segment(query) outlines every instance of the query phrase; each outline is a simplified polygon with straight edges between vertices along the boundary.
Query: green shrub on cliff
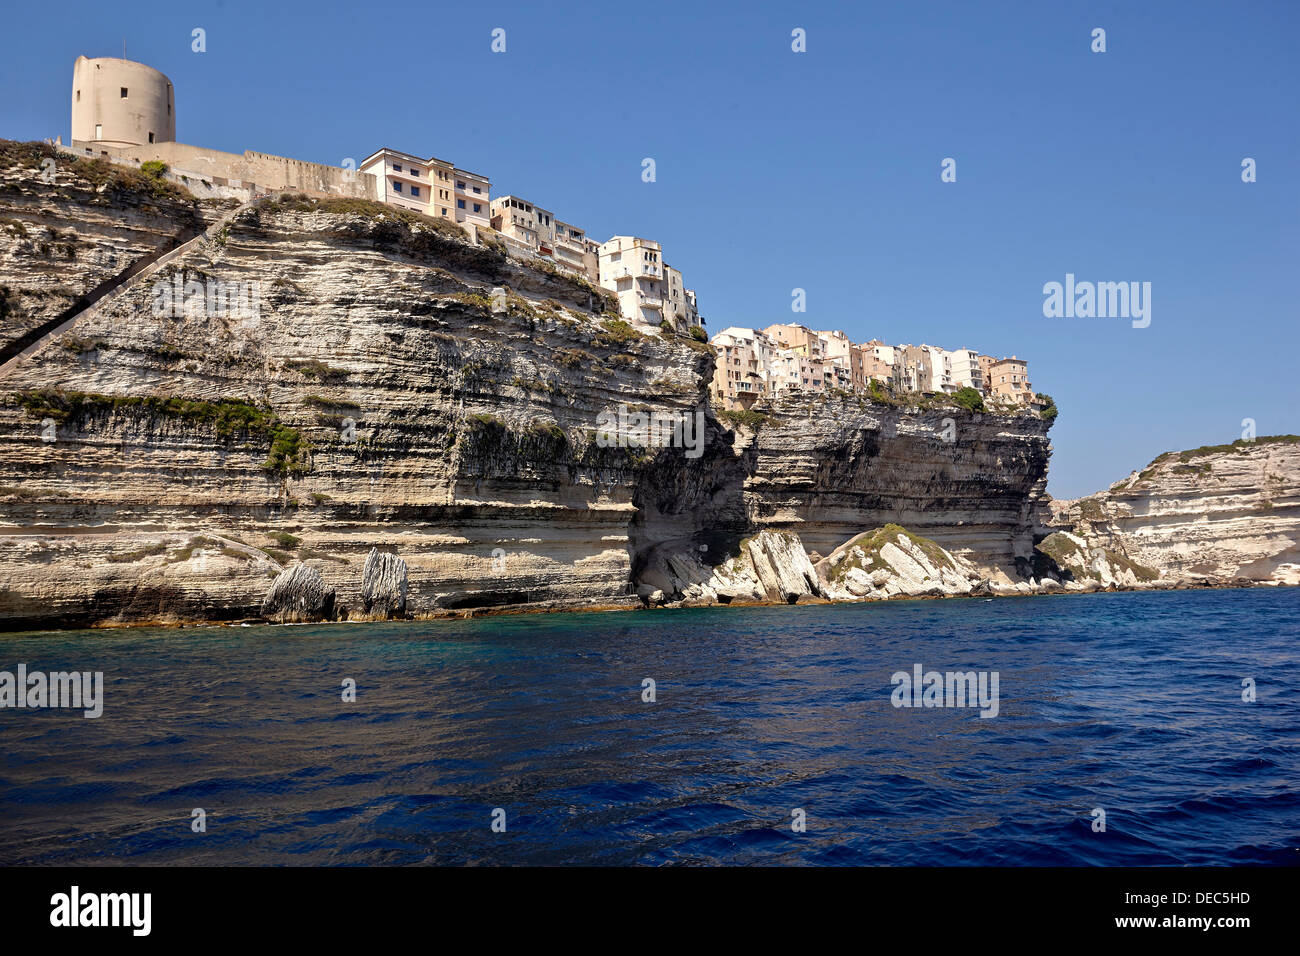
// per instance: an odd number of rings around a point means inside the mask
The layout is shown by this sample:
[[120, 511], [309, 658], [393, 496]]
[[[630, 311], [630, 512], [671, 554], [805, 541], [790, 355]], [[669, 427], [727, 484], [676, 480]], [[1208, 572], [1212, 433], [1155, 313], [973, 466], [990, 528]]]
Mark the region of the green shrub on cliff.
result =
[[[194, 196], [179, 185], [144, 170], [145, 163], [138, 169], [112, 163], [104, 157], [84, 158], [63, 153], [48, 143], [0, 140], [0, 167], [16, 167], [38, 171], [49, 167], [42, 165], [47, 158], [55, 162], [56, 175], [61, 179], [69, 174], [107, 192], [129, 193], [190, 204], [198, 202]], [[1, 188], [16, 189], [21, 187], [22, 183], [6, 184]]]
[[611, 347], [637, 341], [643, 338], [642, 334], [635, 329], [631, 324], [620, 318], [610, 318], [601, 323], [601, 331], [596, 334], [593, 339], [593, 344], [604, 347]]
[[1039, 393], [1038, 400], [1043, 404], [1040, 413], [1043, 420], [1050, 423], [1055, 421], [1059, 413], [1057, 406], [1053, 398], [1049, 395], [1045, 393]]
[[[1100, 553], [1112, 568], [1131, 571], [1138, 581], [1149, 582], [1159, 579], [1159, 572], [1137, 563], [1123, 554], [1110, 548], [1095, 548], [1090, 550], [1069, 535], [1062, 532], [1054, 532], [1036, 545], [1035, 550], [1051, 559], [1058, 569], [1067, 573], [1069, 577], [1077, 581], [1102, 579], [1102, 575], [1091, 567], [1096, 554]], [[1035, 565], [1035, 571], [1041, 575], [1041, 569]]]
[[880, 381], [872, 377], [868, 384], [868, 395], [872, 401], [878, 404], [894, 404], [893, 398]]
[[567, 436], [565, 432], [558, 424], [548, 421], [534, 421], [524, 433], [527, 438], [550, 445], [564, 445], [567, 441]]
[[310, 446], [306, 438], [296, 429], [277, 423], [271, 430], [272, 445], [267, 458], [262, 465], [263, 470], [280, 475], [307, 473], [310, 469], [309, 453]]
[[959, 406], [974, 412], [982, 412], [986, 410], [982, 395], [974, 388], [967, 386], [959, 389], [952, 395], [953, 401]]
[[716, 413], [717, 418], [733, 426], [742, 427], [751, 431], [756, 431], [771, 420], [770, 416], [762, 413], [747, 409], [740, 409], [736, 410], [721, 410]]
[[597, 361], [596, 357], [591, 353], [581, 349], [568, 348], [555, 351], [555, 358], [558, 364], [571, 369], [584, 368], [595, 369]]

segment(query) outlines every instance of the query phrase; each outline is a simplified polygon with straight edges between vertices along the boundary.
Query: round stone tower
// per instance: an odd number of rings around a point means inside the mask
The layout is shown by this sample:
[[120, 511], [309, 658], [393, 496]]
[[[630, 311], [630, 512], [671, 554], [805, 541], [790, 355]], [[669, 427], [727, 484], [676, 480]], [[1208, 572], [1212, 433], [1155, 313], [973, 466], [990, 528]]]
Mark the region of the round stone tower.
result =
[[172, 83], [163, 73], [142, 63], [116, 58], [90, 58], [79, 56], [74, 65], [72, 100], [72, 141], [98, 142], [112, 146], [126, 146], [175, 141], [175, 109]]

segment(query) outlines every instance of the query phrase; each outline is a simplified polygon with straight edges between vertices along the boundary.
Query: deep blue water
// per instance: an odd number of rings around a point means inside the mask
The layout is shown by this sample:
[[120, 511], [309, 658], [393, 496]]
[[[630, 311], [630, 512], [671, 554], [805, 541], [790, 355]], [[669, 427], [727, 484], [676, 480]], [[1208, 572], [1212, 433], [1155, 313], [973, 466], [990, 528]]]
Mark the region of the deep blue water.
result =
[[[1300, 862], [1300, 589], [1259, 589], [488, 618], [449, 622], [0, 635], [0, 670], [103, 670], [105, 714], [95, 721], [69, 711], [0, 710], [0, 863], [303, 864], [659, 864], [670, 863], [1183, 865]], [[918, 663], [927, 669], [999, 671], [1000, 714], [984, 720], [973, 709], [895, 709], [890, 675]], [[198, 806], [208, 813], [208, 832], [191, 833], [190, 814]], [[357, 681], [357, 703], [340, 701], [343, 678]], [[793, 808], [807, 812], [807, 832], [791, 832]], [[1094, 807], [1107, 810], [1106, 833], [1091, 830]], [[1241, 681], [1256, 680], [1258, 701], [1242, 702]], [[506, 810], [506, 833], [491, 832], [491, 812]], [[646, 677], [657, 681], [657, 702], [640, 699]]]

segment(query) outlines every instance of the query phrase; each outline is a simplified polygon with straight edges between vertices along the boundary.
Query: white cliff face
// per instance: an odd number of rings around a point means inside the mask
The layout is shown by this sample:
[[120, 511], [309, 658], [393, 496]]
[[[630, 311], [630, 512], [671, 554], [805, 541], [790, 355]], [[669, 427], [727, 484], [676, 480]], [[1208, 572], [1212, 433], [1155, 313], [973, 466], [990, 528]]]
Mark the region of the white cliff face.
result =
[[1103, 548], [1160, 572], [1165, 581], [1236, 580], [1300, 584], [1300, 437], [1281, 436], [1160, 456], [1146, 468], [1093, 497], [1052, 504], [1051, 526], [1072, 533], [1090, 549]]
[[895, 597], [960, 596], [971, 594], [985, 578], [972, 563], [941, 548], [934, 542], [893, 524], [857, 535], [837, 548], [816, 566], [827, 597], [837, 600], [882, 600]]

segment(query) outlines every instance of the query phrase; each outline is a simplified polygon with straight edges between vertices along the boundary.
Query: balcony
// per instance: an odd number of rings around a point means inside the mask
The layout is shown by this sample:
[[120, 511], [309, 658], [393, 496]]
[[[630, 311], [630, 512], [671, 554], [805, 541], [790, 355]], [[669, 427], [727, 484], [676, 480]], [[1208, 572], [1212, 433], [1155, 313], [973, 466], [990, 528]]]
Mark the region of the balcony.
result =
[[630, 269], [625, 266], [620, 269], [613, 270], [611, 273], [611, 278], [652, 278], [657, 279], [661, 278], [660, 273], [652, 267], [647, 266], [641, 269]]

